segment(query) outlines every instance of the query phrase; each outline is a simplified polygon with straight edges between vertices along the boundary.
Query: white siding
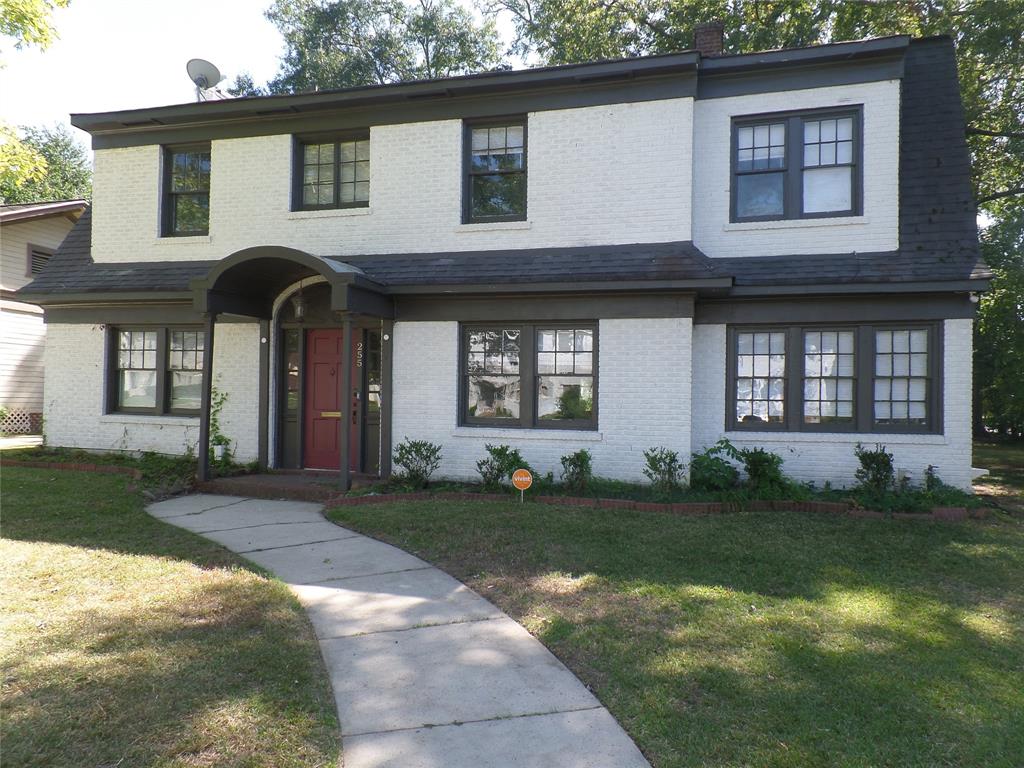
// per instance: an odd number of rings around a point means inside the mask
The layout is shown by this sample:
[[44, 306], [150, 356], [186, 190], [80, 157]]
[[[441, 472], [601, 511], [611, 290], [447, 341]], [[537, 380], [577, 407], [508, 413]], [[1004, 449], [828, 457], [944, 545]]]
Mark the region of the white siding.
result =
[[528, 222], [461, 226], [462, 122], [457, 120], [376, 126], [371, 129], [371, 187], [369, 208], [321, 212], [290, 212], [291, 176], [291, 136], [285, 135], [212, 141], [210, 236], [195, 238], [158, 238], [160, 150], [155, 146], [96, 151], [94, 186], [93, 256], [98, 261], [217, 259], [248, 246], [281, 244], [320, 255], [513, 248], [683, 240], [690, 239], [692, 98], [539, 112], [528, 117]]
[[944, 433], [938, 435], [860, 434], [838, 433], [774, 433], [726, 432], [726, 327], [722, 325], [696, 325], [694, 329], [694, 372], [694, 425], [693, 440], [694, 450], [702, 450], [724, 436], [739, 447], [763, 447], [784, 457], [783, 471], [800, 481], [831, 482], [838, 487], [852, 485], [858, 463], [853, 453], [857, 441], [868, 445], [883, 443], [894, 455], [897, 468], [906, 470], [914, 482], [920, 482], [928, 465], [934, 465], [943, 481], [968, 490], [971, 486], [972, 320], [946, 320], [944, 324]]
[[28, 275], [27, 266], [28, 244], [42, 247], [54, 253], [74, 224], [62, 215], [47, 218], [10, 223], [0, 226], [0, 289], [14, 291], [29, 283], [32, 278]]
[[591, 432], [458, 427], [458, 324], [454, 322], [398, 322], [394, 329], [394, 407], [393, 438], [396, 444], [405, 438], [428, 440], [443, 445], [443, 462], [439, 474], [448, 478], [480, 479], [474, 464], [486, 455], [485, 444], [507, 444], [520, 449], [525, 459], [541, 472], [561, 473], [560, 457], [584, 447], [593, 453], [595, 475], [642, 482], [643, 450], [663, 445], [686, 457], [690, 450], [690, 385], [691, 321], [685, 318], [646, 319], [600, 320], [598, 339], [599, 378], [598, 383], [599, 432]]

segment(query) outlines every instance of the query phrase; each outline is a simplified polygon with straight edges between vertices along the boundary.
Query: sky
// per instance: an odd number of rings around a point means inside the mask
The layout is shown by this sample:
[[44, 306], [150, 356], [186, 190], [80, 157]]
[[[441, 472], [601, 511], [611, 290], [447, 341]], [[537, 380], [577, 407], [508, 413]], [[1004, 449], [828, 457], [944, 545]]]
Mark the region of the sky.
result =
[[[55, 10], [53, 20], [60, 38], [45, 51], [36, 49], [14, 50], [6, 38], [0, 38], [0, 62], [0, 119], [15, 126], [67, 123], [69, 113], [104, 111], [193, 102], [195, 90], [184, 69], [190, 58], [204, 58], [214, 63], [229, 82], [241, 71], [248, 71], [259, 84], [276, 74], [283, 45], [279, 33], [262, 15], [272, 0], [117, 0], [73, 0], [67, 8]], [[80, 141], [88, 147], [89, 136], [73, 128]]]

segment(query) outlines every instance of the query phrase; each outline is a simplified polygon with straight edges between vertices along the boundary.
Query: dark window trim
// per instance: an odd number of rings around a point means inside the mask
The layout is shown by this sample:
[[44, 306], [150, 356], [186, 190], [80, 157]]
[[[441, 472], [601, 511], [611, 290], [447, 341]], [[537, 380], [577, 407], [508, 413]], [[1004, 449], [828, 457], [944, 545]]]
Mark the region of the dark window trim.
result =
[[[212, 188], [212, 157], [211, 146], [209, 142], [182, 145], [166, 145], [162, 147], [161, 194], [161, 209], [160, 238], [209, 236], [209, 219], [205, 229], [179, 232], [174, 231], [175, 206], [172, 204], [174, 195], [186, 193], [175, 193], [171, 192], [172, 174], [172, 165], [171, 158], [173, 154], [184, 152], [203, 152], [211, 154], [211, 177], [210, 182]], [[210, 190], [206, 191], [209, 205]]]
[[[334, 210], [369, 207], [369, 200], [340, 203], [340, 158], [339, 143], [351, 141], [371, 141], [370, 128], [365, 128], [328, 133], [295, 134], [292, 138], [292, 161], [291, 176], [292, 180], [291, 199], [291, 212], [303, 211]], [[303, 149], [306, 144], [326, 144], [333, 143], [335, 147], [334, 156], [334, 203], [326, 205], [304, 205], [302, 192], [304, 163], [304, 153]], [[371, 195], [373, 169], [371, 160]]]
[[[458, 397], [459, 426], [489, 428], [597, 431], [599, 423], [599, 323], [595, 320], [559, 320], [551, 322], [535, 321], [527, 323], [515, 321], [503, 323], [495, 322], [483, 322], [461, 323], [459, 328]], [[539, 375], [536, 370], [536, 333], [540, 330], [569, 328], [591, 330], [593, 334], [593, 414], [590, 420], [542, 420], [538, 417], [536, 405], [536, 390]], [[468, 412], [468, 373], [466, 363], [469, 333], [478, 330], [494, 330], [513, 328], [520, 330], [520, 368], [519, 373], [521, 398], [519, 419], [482, 418], [470, 416]]]
[[[181, 416], [188, 417], [200, 415], [200, 409], [171, 409], [169, 403], [171, 370], [169, 366], [170, 343], [169, 336], [171, 331], [204, 332], [204, 326], [179, 324], [169, 325], [151, 325], [136, 323], [107, 326], [107, 336], [106, 345], [107, 353], [105, 369], [106, 380], [104, 413], [109, 414], [130, 414], [164, 416]], [[119, 339], [118, 334], [123, 331], [157, 332], [156, 360], [157, 359], [156, 405], [152, 408], [122, 407], [118, 404], [119, 394]]]
[[[843, 434], [943, 434], [943, 419], [944, 325], [942, 321], [858, 323], [853, 322], [785, 324], [740, 324], [727, 326], [726, 395], [725, 429], [731, 432], [767, 433], [789, 433], [793, 432]], [[928, 366], [929, 390], [927, 395], [928, 423], [924, 425], [876, 424], [874, 418], [875, 330], [926, 330], [929, 335], [929, 353]], [[803, 386], [804, 374], [803, 331], [825, 331], [829, 330], [854, 330], [854, 419], [852, 424], [805, 423], [803, 416]], [[738, 332], [786, 332], [785, 411], [783, 422], [775, 424], [754, 423], [744, 424], [736, 420], [736, 386], [738, 357]]]
[[[462, 224], [522, 221], [528, 220], [529, 194], [529, 133], [527, 116], [522, 115], [494, 117], [463, 120], [462, 185]], [[475, 174], [471, 173], [472, 133], [473, 128], [504, 126], [521, 125], [523, 129], [523, 166], [521, 171], [507, 171], [503, 173], [522, 173], [526, 182], [524, 197], [524, 210], [522, 215], [476, 217], [472, 216], [472, 192], [471, 177]]]
[[47, 261], [52, 258], [55, 252], [53, 249], [42, 246], [36, 245], [30, 242], [26, 246], [26, 264], [25, 277], [34, 277], [41, 273], [32, 271], [33, 253], [43, 254], [47, 257]]
[[[730, 133], [730, 223], [740, 223], [850, 217], [861, 216], [863, 211], [863, 104], [824, 108], [755, 114], [732, 117]], [[803, 121], [833, 118], [853, 116], [853, 171], [852, 208], [847, 211], [835, 211], [808, 213], [802, 212], [803, 188]], [[782, 121], [786, 124], [785, 161], [783, 169], [741, 172], [737, 168], [738, 130], [742, 127], [763, 124], [770, 121]], [[784, 204], [782, 216], [738, 217], [737, 212], [737, 176], [780, 171], [783, 175]]]

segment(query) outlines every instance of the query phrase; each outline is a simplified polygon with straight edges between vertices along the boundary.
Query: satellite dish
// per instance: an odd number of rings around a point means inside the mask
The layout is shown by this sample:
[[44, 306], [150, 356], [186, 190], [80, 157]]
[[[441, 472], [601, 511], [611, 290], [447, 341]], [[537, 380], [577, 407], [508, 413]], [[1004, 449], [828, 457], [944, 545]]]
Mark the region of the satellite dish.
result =
[[188, 61], [186, 67], [188, 75], [195, 85], [197, 90], [197, 100], [202, 100], [203, 96], [202, 92], [215, 87], [223, 78], [217, 67], [210, 62], [203, 59], [195, 58]]

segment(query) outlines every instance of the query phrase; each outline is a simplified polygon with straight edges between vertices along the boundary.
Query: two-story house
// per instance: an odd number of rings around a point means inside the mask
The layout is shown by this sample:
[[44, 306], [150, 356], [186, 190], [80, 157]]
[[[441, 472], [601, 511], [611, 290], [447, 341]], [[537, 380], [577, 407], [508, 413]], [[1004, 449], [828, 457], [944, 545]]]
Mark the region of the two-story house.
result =
[[389, 474], [393, 446], [406, 437], [443, 445], [443, 476], [471, 479], [486, 444], [510, 443], [541, 471], [558, 470], [560, 456], [585, 446], [599, 476], [642, 480], [643, 450], [664, 445], [685, 457], [725, 436], [739, 446], [762, 446], [784, 456], [784, 471], [801, 480], [853, 482], [855, 443], [884, 443], [913, 478], [933, 464], [945, 482], [970, 487], [972, 303], [989, 278], [979, 253], [953, 47], [949, 39], [900, 37], [729, 56], [711, 50], [288, 96], [262, 97], [73, 116], [73, 123], [92, 134], [95, 153], [94, 203], [43, 276], [25, 291], [45, 307], [47, 324], [45, 416], [48, 441], [54, 445], [183, 453], [209, 442], [209, 403], [226, 394], [216, 421], [240, 458], [273, 468], [339, 469], [343, 487], [352, 472]]

